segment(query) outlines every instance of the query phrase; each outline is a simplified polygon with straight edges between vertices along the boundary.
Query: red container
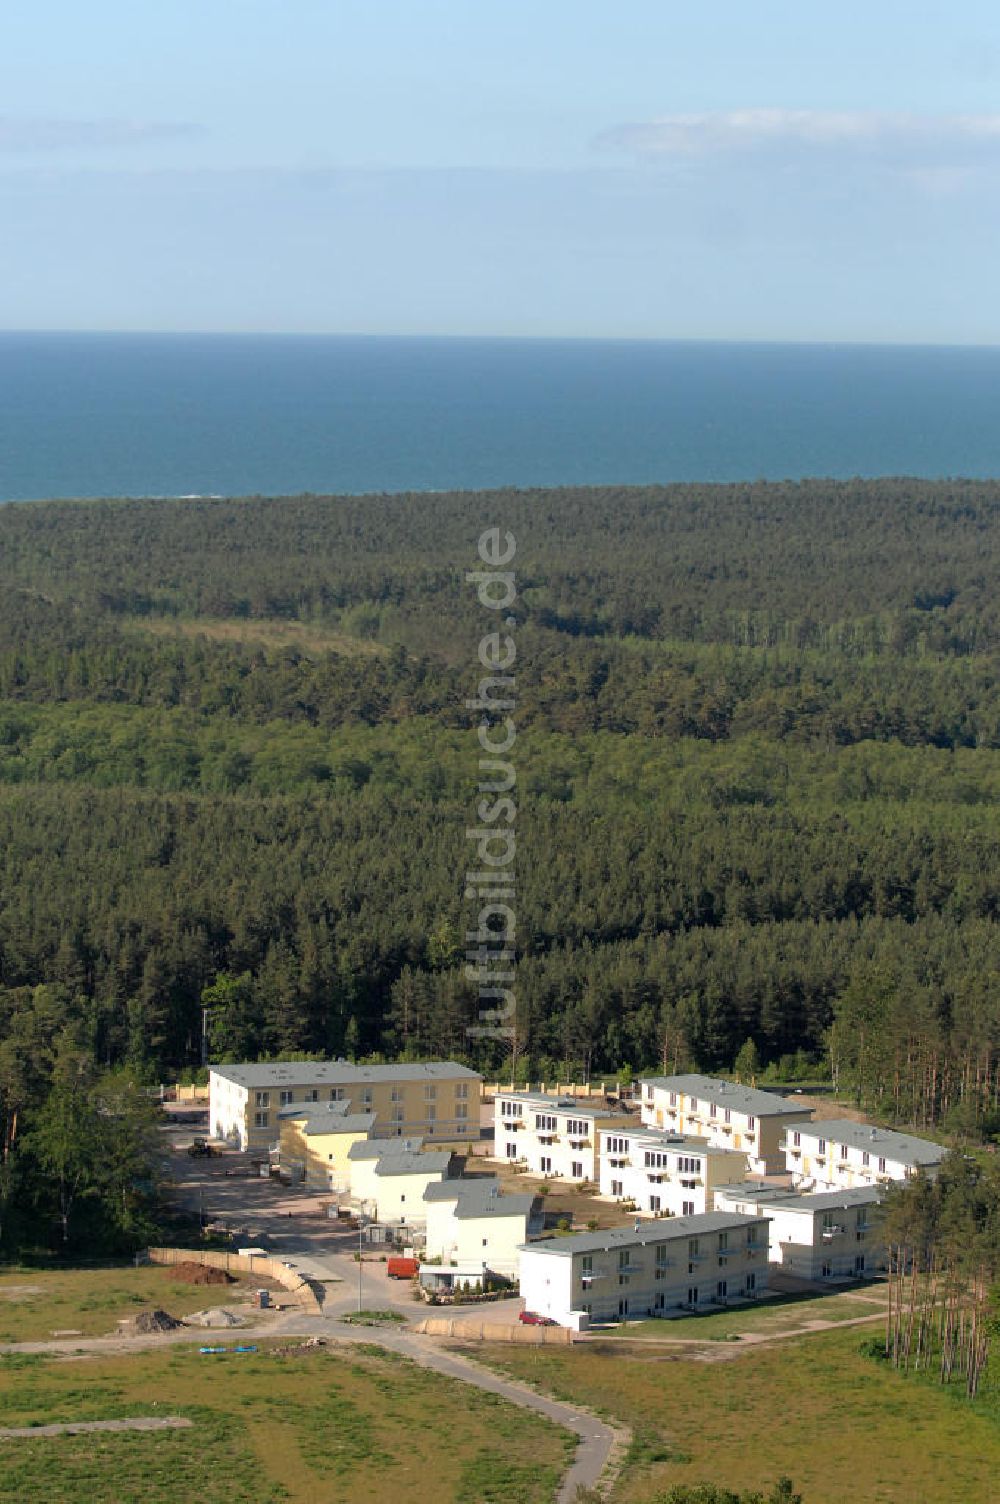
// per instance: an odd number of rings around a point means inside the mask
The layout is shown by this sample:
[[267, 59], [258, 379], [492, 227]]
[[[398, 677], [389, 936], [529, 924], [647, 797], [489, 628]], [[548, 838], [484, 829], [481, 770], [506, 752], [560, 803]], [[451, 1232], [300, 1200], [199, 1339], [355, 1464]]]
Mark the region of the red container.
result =
[[399, 1279], [411, 1279], [417, 1276], [419, 1269], [419, 1262], [414, 1258], [399, 1256], [389, 1256], [387, 1263], [387, 1273], [390, 1278]]

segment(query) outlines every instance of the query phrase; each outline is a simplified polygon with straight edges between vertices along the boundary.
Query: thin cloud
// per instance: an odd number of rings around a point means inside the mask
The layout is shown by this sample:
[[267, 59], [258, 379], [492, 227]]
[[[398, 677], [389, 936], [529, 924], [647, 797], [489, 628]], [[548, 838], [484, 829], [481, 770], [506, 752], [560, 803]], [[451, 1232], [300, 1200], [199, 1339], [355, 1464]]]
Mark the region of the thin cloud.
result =
[[622, 124], [603, 133], [595, 143], [598, 147], [627, 150], [643, 159], [691, 159], [731, 153], [806, 152], [857, 152], [872, 156], [919, 158], [963, 157], [1000, 150], [1000, 114], [929, 115], [855, 111], [834, 112], [758, 108], [718, 112], [668, 114], [644, 123]]
[[204, 128], [192, 123], [104, 119], [82, 120], [52, 118], [0, 116], [0, 153], [45, 152], [67, 149], [110, 149], [140, 145], [154, 141], [196, 136], [204, 134]]

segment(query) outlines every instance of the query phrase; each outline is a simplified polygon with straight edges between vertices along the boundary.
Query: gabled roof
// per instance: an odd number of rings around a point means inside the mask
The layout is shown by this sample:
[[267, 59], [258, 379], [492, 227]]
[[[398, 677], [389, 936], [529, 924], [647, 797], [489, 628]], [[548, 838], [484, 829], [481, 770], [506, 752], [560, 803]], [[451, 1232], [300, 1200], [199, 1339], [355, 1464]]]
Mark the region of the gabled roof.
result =
[[375, 1122], [375, 1113], [348, 1113], [346, 1103], [309, 1103], [293, 1104], [279, 1110], [277, 1119], [304, 1123], [303, 1131], [306, 1136], [318, 1136], [345, 1133], [369, 1132]]
[[437, 1151], [437, 1152], [384, 1155], [377, 1161], [374, 1172], [376, 1176], [390, 1176], [420, 1174], [448, 1173], [453, 1161], [453, 1154], [449, 1151]]
[[356, 1161], [373, 1159], [377, 1160], [390, 1155], [403, 1155], [419, 1152], [424, 1142], [423, 1136], [418, 1135], [408, 1137], [386, 1138], [372, 1138], [355, 1142], [348, 1151], [348, 1159]]
[[538, 1197], [529, 1193], [506, 1195], [501, 1192], [499, 1180], [495, 1177], [464, 1178], [460, 1176], [426, 1187], [423, 1198], [425, 1202], [455, 1202], [453, 1216], [462, 1221], [485, 1217], [501, 1218], [517, 1216], [529, 1217]]
[[730, 1107], [744, 1114], [760, 1117], [793, 1114], [809, 1116], [810, 1109], [790, 1098], [756, 1088], [698, 1074], [670, 1076], [653, 1076], [641, 1078], [641, 1084], [694, 1097], [707, 1103], [714, 1102], [723, 1107]]

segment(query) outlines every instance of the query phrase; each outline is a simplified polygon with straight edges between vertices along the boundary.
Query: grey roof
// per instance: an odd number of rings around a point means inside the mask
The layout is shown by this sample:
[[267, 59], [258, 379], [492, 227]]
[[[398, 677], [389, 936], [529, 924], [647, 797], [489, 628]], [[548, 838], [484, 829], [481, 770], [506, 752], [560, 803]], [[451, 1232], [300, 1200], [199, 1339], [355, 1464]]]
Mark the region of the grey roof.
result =
[[442, 1183], [429, 1185], [424, 1192], [424, 1200], [431, 1201], [457, 1200], [465, 1196], [485, 1196], [499, 1193], [500, 1182], [497, 1176], [472, 1176], [460, 1175]]
[[554, 1097], [543, 1094], [524, 1091], [502, 1091], [495, 1094], [497, 1099], [516, 1100], [539, 1110], [564, 1114], [572, 1112], [574, 1116], [596, 1120], [607, 1119], [616, 1116], [604, 1108], [591, 1107], [589, 1098]]
[[939, 1164], [948, 1152], [943, 1146], [915, 1136], [845, 1119], [808, 1122], [799, 1131], [812, 1137], [823, 1138], [837, 1144], [844, 1144], [907, 1165], [917, 1166]]
[[379, 1159], [393, 1154], [404, 1155], [418, 1152], [422, 1147], [424, 1141], [421, 1135], [391, 1138], [373, 1138], [358, 1141], [352, 1145], [348, 1152], [348, 1158], [352, 1160]]
[[529, 1216], [538, 1198], [531, 1194], [504, 1195], [500, 1190], [500, 1182], [494, 1177], [469, 1178], [457, 1177], [451, 1180], [428, 1186], [424, 1193], [424, 1201], [455, 1201], [454, 1216], [459, 1220], [486, 1217]]
[[641, 1077], [641, 1085], [651, 1084], [666, 1090], [680, 1092], [698, 1099], [734, 1108], [743, 1113], [759, 1117], [793, 1114], [808, 1115], [811, 1110], [803, 1104], [767, 1091], [697, 1074]]
[[569, 1235], [521, 1246], [523, 1250], [570, 1256], [577, 1253], [605, 1252], [628, 1247], [653, 1245], [678, 1238], [712, 1234], [724, 1230], [743, 1227], [762, 1221], [764, 1217], [725, 1212], [713, 1212], [643, 1222], [637, 1226], [619, 1227], [591, 1233]]
[[224, 1079], [251, 1089], [276, 1088], [285, 1085], [305, 1086], [322, 1085], [362, 1085], [373, 1082], [415, 1082], [457, 1078], [480, 1081], [481, 1077], [471, 1069], [450, 1061], [369, 1065], [359, 1065], [343, 1060], [319, 1062], [282, 1061], [210, 1066], [210, 1071]]
[[375, 1123], [375, 1115], [371, 1112], [354, 1114], [345, 1111], [347, 1103], [311, 1103], [293, 1104], [279, 1110], [278, 1119], [305, 1120], [304, 1132], [307, 1137], [335, 1133], [368, 1132]]
[[770, 1208], [807, 1213], [877, 1203], [884, 1198], [884, 1191], [878, 1186], [855, 1187], [816, 1193], [810, 1193], [771, 1186], [751, 1186], [745, 1184], [715, 1188], [716, 1197], [748, 1201], [755, 1200]]
[[381, 1156], [376, 1164], [374, 1173], [378, 1176], [388, 1176], [418, 1174], [447, 1173], [453, 1163], [453, 1154], [449, 1151], [440, 1151], [424, 1153], [417, 1151], [407, 1154], [391, 1154]]

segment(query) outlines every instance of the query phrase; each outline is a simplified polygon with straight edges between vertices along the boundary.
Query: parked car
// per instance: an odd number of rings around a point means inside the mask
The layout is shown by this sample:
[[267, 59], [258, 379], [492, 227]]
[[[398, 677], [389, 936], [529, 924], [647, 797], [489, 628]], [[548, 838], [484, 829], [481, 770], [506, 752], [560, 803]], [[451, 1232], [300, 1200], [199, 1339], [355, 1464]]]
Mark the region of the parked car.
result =
[[211, 1157], [213, 1153], [211, 1145], [203, 1138], [195, 1138], [192, 1142], [187, 1151], [192, 1158], [197, 1157]]
[[552, 1326], [556, 1325], [555, 1321], [552, 1319], [527, 1310], [524, 1310], [519, 1313], [519, 1321], [524, 1324], [542, 1326]]

